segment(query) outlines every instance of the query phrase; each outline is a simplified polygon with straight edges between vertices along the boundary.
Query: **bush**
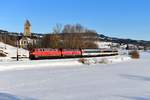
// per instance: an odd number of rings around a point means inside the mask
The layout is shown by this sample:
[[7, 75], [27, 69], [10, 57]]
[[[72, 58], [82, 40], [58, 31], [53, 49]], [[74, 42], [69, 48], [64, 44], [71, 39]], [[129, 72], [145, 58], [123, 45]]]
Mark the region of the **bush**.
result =
[[101, 64], [108, 64], [108, 60], [106, 58], [102, 58], [99, 62]]
[[92, 59], [87, 59], [81, 58], [80, 60], [79, 58], [79, 62], [86, 65], [95, 64], [99, 63], [98, 62], [98, 60], [94, 58]]
[[0, 57], [6, 57], [6, 55], [2, 53], [0, 53]]
[[87, 63], [87, 59], [82, 58], [78, 60], [80, 61], [79, 62], [83, 64], [85, 64], [86, 61]]
[[138, 51], [132, 51], [128, 54], [132, 57], [131, 58], [135, 59], [139, 59], [140, 57], [140, 55]]

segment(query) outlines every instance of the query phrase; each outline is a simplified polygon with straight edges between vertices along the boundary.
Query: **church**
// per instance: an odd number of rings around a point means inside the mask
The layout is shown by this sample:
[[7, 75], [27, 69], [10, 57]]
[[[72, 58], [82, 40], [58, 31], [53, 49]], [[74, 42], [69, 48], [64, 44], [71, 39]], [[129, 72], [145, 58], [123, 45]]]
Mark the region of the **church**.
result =
[[33, 45], [32, 46], [36, 44], [37, 42], [37, 38], [32, 35], [31, 30], [31, 26], [32, 26], [30, 22], [28, 21], [30, 20], [26, 20], [25, 24], [24, 25], [24, 32], [22, 37], [19, 41], [19, 46], [22, 48], [26, 48], [27, 49], [29, 45]]
[[24, 36], [29, 37], [33, 36], [32, 35], [31, 30], [31, 25], [29, 21], [30, 20], [26, 20], [25, 24], [24, 25]]

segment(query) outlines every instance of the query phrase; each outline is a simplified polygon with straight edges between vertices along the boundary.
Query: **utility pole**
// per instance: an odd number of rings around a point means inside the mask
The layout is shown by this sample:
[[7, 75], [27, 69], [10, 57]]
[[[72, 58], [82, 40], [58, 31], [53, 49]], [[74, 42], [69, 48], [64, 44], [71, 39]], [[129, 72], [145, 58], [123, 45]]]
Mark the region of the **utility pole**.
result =
[[3, 35], [1, 33], [1, 42], [3, 42]]
[[16, 40], [17, 47], [16, 56], [16, 60], [19, 61], [19, 51], [18, 53], [19, 49], [18, 51], [20, 44], [19, 46], [19, 42], [22, 37], [17, 34], [17, 42]]
[[17, 44], [17, 48], [16, 57], [17, 55], [16, 60], [19, 61], [18, 49], [18, 34], [17, 36], [17, 42], [16, 40]]
[[6, 37], [7, 39], [6, 35], [6, 31], [5, 34], [5, 50], [6, 48]]

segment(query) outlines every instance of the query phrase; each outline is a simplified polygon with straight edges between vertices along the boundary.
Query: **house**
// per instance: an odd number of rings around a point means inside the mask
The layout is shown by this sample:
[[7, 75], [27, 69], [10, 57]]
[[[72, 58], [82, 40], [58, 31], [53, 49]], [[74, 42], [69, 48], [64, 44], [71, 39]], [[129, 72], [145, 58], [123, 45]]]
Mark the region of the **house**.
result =
[[111, 48], [112, 42], [106, 42], [100, 41], [95, 43], [99, 46], [97, 47], [102, 49], [103, 48]]
[[31, 37], [33, 38], [29, 37], [22, 37], [19, 42], [19, 46], [22, 48], [28, 48], [29, 45], [33, 45], [37, 44], [37, 38], [33, 37], [35, 38]]

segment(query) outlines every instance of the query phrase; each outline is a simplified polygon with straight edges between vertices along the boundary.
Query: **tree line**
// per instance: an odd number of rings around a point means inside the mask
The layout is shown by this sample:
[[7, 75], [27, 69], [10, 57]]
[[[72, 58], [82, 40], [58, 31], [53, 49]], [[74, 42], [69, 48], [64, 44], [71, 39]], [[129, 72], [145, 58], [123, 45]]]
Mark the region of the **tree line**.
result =
[[96, 39], [97, 41], [98, 39], [98, 33], [97, 35], [96, 31], [88, 29], [79, 24], [72, 25], [68, 24], [63, 27], [61, 26], [63, 25], [57, 24], [56, 25], [53, 29], [53, 33], [51, 34], [47, 34], [42, 38], [41, 43], [42, 45], [41, 46], [45, 48], [55, 48], [53, 49], [57, 48], [72, 49], [77, 49], [81, 48], [88, 49], [94, 49], [99, 47], [95, 44]]
[[[51, 48], [56, 49], [60, 48], [65, 49], [77, 49], [81, 48], [88, 49], [93, 49], [98, 47], [95, 43], [96, 40], [98, 40], [98, 35], [96, 31], [88, 29], [79, 24], [72, 24], [74, 25], [68, 24], [63, 26], [60, 24], [56, 24], [53, 28], [53, 29], [52, 33], [44, 34], [42, 38], [37, 37], [38, 42], [35, 44], [28, 44], [27, 48], [24, 49], [41, 48]], [[11, 33], [6, 31], [0, 30], [0, 41], [13, 46], [16, 46], [18, 37], [19, 36], [24, 34], [18, 33]]]
[[17, 34], [19, 33], [12, 33], [10, 34], [9, 32], [0, 30], [0, 42], [4, 42], [3, 43], [11, 45], [16, 47], [17, 45], [16, 46], [17, 40]]

